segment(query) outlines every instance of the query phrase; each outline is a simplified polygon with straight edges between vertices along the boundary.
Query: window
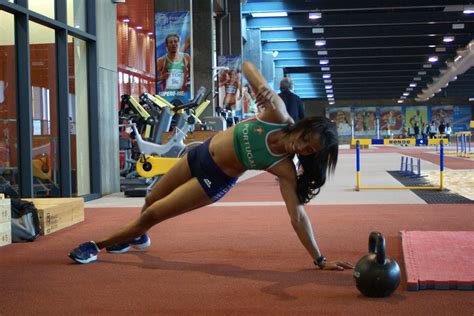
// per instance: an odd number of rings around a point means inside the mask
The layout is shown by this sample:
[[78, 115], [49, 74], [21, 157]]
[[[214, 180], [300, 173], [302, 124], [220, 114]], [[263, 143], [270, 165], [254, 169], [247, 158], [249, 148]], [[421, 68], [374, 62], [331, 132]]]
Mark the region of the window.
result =
[[0, 10], [0, 106], [0, 178], [1, 182], [7, 181], [12, 186], [14, 190], [18, 190], [18, 167], [17, 163], [18, 159], [18, 140], [17, 134], [16, 89], [16, 69], [14, 27], [14, 18], [12, 14]]
[[31, 21], [29, 22], [30, 36], [30, 60], [31, 82], [32, 110], [33, 122], [34, 129], [32, 154], [34, 194], [35, 197], [50, 197], [59, 196], [58, 170], [59, 162], [58, 148], [57, 113], [56, 58], [56, 53], [55, 34], [54, 30]]
[[71, 153], [72, 194], [76, 196], [80, 196], [91, 193], [90, 184], [90, 156], [88, 112], [87, 67], [87, 44], [85, 41], [68, 36], [69, 74], [69, 106]]

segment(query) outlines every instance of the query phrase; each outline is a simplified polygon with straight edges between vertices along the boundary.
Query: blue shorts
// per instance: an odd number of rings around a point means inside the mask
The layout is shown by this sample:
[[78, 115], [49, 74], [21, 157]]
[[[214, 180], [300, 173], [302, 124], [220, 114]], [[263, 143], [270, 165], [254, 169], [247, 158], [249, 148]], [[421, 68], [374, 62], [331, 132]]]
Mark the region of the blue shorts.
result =
[[213, 202], [217, 201], [221, 198], [235, 185], [237, 178], [232, 178], [227, 175], [217, 166], [209, 152], [209, 146], [211, 138], [204, 143], [192, 149], [188, 153], [188, 163], [193, 177], [197, 178], [202, 187]]

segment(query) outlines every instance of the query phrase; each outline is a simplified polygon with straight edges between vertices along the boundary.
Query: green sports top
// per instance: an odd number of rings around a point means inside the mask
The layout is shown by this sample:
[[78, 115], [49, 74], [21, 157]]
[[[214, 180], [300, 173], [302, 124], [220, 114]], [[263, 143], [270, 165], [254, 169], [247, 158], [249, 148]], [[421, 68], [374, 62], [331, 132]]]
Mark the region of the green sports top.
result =
[[166, 56], [166, 68], [169, 74], [169, 76], [166, 82], [166, 90], [180, 90], [183, 88], [183, 84], [185, 79], [185, 70], [184, 53], [180, 52], [178, 54], [178, 61], [174, 62], [175, 61], [170, 60], [168, 56]]
[[265, 170], [270, 168], [287, 157], [289, 154], [276, 154], [271, 152], [267, 140], [269, 135], [273, 132], [286, 128], [289, 124], [280, 124], [264, 122], [256, 117], [243, 121], [235, 126], [233, 134], [234, 140], [234, 148], [240, 162], [249, 169], [260, 170]]

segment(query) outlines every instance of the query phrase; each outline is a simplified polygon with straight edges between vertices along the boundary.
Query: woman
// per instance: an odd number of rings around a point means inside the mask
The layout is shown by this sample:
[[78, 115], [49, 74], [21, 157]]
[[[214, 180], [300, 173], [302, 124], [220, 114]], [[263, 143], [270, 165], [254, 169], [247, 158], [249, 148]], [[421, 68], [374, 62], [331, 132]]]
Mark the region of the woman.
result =
[[[238, 177], [250, 169], [266, 170], [278, 177], [281, 193], [286, 205], [294, 229], [301, 242], [319, 268], [329, 270], [340, 270], [353, 267], [349, 263], [327, 260], [321, 253], [314, 238], [310, 221], [305, 212], [303, 205], [316, 195], [324, 184], [328, 173], [334, 171], [338, 155], [338, 140], [335, 126], [326, 118], [314, 117], [306, 118], [295, 124], [287, 112], [283, 101], [270, 89], [265, 80], [252, 64], [245, 61], [242, 68], [253, 90], [258, 92], [256, 102], [264, 109], [256, 118], [244, 121], [229, 129], [216, 135], [202, 145], [192, 150], [171, 169], [155, 186], [147, 197], [140, 216], [108, 238], [97, 242], [90, 241], [82, 244], [68, 255], [76, 262], [85, 263], [96, 261], [99, 249], [106, 248], [108, 252], [117, 253], [126, 252], [130, 247], [145, 248], [151, 244], [146, 232], [155, 225], [165, 220], [212, 203], [221, 198], [235, 183]], [[299, 175], [292, 160], [296, 153], [300, 162]]]

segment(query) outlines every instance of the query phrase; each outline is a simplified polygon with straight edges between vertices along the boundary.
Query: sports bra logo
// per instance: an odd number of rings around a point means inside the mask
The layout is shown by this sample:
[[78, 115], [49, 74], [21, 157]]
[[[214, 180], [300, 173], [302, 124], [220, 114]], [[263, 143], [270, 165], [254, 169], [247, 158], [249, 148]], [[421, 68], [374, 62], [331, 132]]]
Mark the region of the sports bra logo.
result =
[[261, 127], [256, 127], [255, 129], [254, 127], [254, 131], [253, 129], [254, 133], [255, 133], [259, 135], [262, 135], [264, 131], [265, 130]]
[[250, 124], [246, 123], [242, 131], [243, 141], [245, 153], [245, 157], [247, 158], [249, 165], [252, 168], [256, 166], [256, 165], [250, 144], [250, 141], [248, 133], [249, 133], [249, 125]]

